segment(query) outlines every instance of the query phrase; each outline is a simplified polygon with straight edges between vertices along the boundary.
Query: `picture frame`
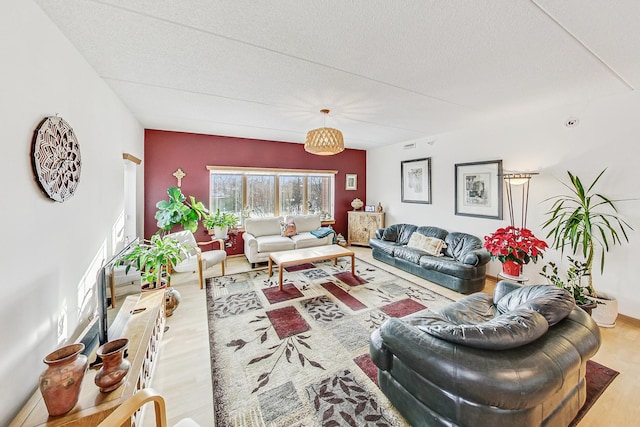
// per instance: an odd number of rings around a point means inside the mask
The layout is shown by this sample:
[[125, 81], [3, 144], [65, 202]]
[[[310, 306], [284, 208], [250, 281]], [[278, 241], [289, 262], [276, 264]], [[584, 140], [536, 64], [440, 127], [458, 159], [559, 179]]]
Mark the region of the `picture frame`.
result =
[[431, 157], [404, 161], [401, 162], [401, 201], [404, 203], [415, 203], [432, 204], [431, 193]]
[[357, 190], [357, 174], [346, 174], [345, 185], [345, 190]]
[[365, 205], [364, 210], [366, 212], [374, 212], [376, 211], [376, 207], [373, 205]]
[[455, 164], [455, 215], [502, 220], [503, 216], [503, 209], [502, 160], [486, 161]]

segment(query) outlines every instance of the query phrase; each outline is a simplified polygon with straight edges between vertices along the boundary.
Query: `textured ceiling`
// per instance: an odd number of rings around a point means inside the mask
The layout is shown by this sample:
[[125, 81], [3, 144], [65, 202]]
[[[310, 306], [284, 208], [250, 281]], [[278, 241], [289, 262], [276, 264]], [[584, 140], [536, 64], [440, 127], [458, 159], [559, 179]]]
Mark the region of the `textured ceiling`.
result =
[[435, 135], [485, 121], [632, 91], [640, 84], [640, 33], [636, 28], [640, 17], [640, 0], [566, 0], [430, 0], [400, 1], [378, 0], [286, 0], [280, 1], [202, 0], [34, 0], [39, 5], [146, 128], [171, 130], [303, 143], [307, 130], [322, 126], [321, 108], [332, 109], [326, 125], [343, 130], [346, 147], [364, 149]]

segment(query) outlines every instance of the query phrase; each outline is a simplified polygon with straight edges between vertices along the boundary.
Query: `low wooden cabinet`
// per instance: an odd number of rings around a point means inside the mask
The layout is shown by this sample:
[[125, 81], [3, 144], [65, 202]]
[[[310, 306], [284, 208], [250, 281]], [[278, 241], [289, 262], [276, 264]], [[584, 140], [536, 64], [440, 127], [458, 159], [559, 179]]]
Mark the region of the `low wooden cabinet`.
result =
[[375, 236], [375, 231], [379, 228], [384, 228], [384, 213], [356, 211], [348, 211], [348, 245], [352, 245], [369, 246], [369, 239]]
[[[98, 370], [89, 369], [84, 376], [78, 403], [71, 411], [64, 415], [50, 418], [40, 392], [36, 391], [11, 423], [9, 427], [60, 426], [70, 427], [75, 426], [88, 427], [97, 425], [127, 399], [141, 389], [149, 386], [158, 356], [161, 340], [165, 326], [165, 301], [164, 290], [144, 292], [139, 296], [128, 296], [109, 329], [110, 339], [125, 337], [129, 339], [128, 354], [127, 358], [131, 363], [128, 375], [120, 387], [110, 393], [101, 393], [93, 381]], [[131, 425], [140, 425], [136, 415], [132, 420]], [[95, 353], [88, 358], [91, 363], [95, 358]]]

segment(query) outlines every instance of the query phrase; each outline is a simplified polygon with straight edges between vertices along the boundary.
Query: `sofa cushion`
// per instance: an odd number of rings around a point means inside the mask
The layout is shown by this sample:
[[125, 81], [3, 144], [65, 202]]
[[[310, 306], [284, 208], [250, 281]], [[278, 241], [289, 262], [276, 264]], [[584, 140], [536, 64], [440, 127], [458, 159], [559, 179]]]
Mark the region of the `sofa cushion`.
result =
[[332, 236], [327, 236], [320, 238], [316, 236], [309, 232], [304, 232], [291, 237], [292, 242], [293, 241], [295, 249], [299, 249], [318, 246], [320, 245], [327, 244], [331, 239], [332, 241]]
[[258, 252], [263, 253], [274, 252], [286, 250], [291, 250], [295, 248], [294, 242], [291, 238], [282, 236], [281, 237], [279, 233], [275, 235], [260, 236], [256, 239], [257, 243]]
[[449, 257], [436, 257], [424, 254], [426, 255], [420, 258], [419, 265], [424, 269], [436, 271], [451, 276], [463, 279], [471, 279], [475, 278], [477, 274], [474, 266], [461, 263]]
[[477, 237], [469, 234], [456, 232], [451, 232], [445, 238], [445, 242], [447, 246], [445, 253], [448, 256], [457, 260], [461, 260], [467, 252], [477, 249], [483, 249], [483, 242]]
[[299, 233], [309, 232], [317, 229], [321, 227], [321, 221], [319, 215], [292, 215], [294, 216], [287, 217], [287, 221], [293, 220], [296, 225], [297, 231]]
[[514, 310], [526, 308], [540, 313], [546, 320], [550, 326], [554, 325], [567, 316], [575, 308], [575, 302], [572, 296], [565, 290], [556, 286], [550, 285], [533, 285], [529, 286], [525, 286], [508, 293], [499, 300], [496, 305], [499, 312], [504, 313]]
[[420, 226], [414, 231], [428, 237], [439, 238], [437, 239], [445, 240], [446, 236], [448, 235], [448, 231], [438, 227], [432, 226]]
[[394, 249], [393, 256], [399, 259], [405, 260], [414, 264], [419, 264], [421, 256], [422, 257], [428, 254], [426, 252], [419, 249], [416, 249], [405, 246], [399, 246]]
[[392, 256], [396, 247], [401, 246], [394, 241], [387, 241], [379, 239], [370, 239], [369, 244], [372, 249], [377, 249], [382, 251], [387, 254]]
[[432, 237], [428, 237], [416, 231], [411, 236], [407, 245], [407, 247], [418, 249], [425, 251], [427, 254], [439, 257], [443, 255], [441, 251], [447, 246], [444, 241], [440, 239]]
[[394, 224], [384, 229], [382, 237], [383, 240], [388, 241], [392, 241], [397, 243], [401, 245], [406, 245], [408, 242], [412, 233], [417, 229], [417, 226], [409, 224]]
[[250, 234], [255, 237], [275, 235], [280, 236], [281, 232], [281, 224], [284, 218], [280, 217], [265, 217], [261, 218], [248, 218], [244, 220], [245, 232]]
[[417, 327], [430, 335], [455, 343], [470, 347], [492, 350], [502, 350], [519, 347], [534, 341], [544, 335], [548, 328], [548, 323], [542, 315], [532, 310], [520, 308], [478, 324], [457, 324], [436, 313], [431, 314], [423, 317], [423, 323]]
[[296, 225], [293, 219], [289, 219], [282, 227], [282, 230], [281, 235], [285, 237], [289, 237], [294, 236], [298, 234]]

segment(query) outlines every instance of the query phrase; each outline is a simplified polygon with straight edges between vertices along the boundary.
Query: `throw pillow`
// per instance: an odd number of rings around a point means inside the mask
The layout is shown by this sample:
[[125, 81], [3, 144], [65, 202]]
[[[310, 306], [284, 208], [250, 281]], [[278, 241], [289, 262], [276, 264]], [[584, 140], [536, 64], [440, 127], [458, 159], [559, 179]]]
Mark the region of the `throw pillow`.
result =
[[443, 256], [441, 250], [447, 247], [444, 241], [440, 239], [432, 237], [425, 236], [419, 233], [414, 232], [411, 236], [407, 245], [409, 247], [422, 250], [433, 256], [439, 257]]
[[283, 225], [281, 235], [285, 237], [291, 237], [296, 235], [297, 233], [297, 229], [295, 224], [293, 220], [289, 220], [288, 222]]

